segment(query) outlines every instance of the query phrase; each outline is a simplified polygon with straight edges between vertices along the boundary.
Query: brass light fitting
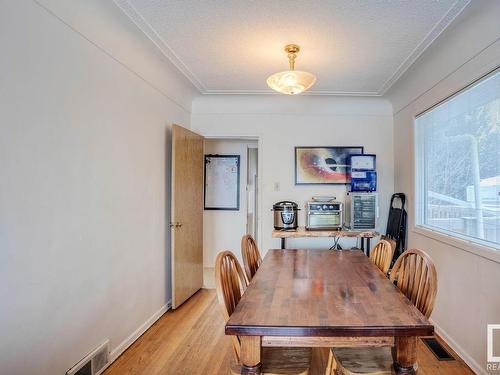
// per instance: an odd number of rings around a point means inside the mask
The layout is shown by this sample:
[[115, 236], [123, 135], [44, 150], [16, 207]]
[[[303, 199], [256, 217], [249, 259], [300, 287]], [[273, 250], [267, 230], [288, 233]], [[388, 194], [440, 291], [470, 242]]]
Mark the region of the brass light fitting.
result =
[[308, 72], [295, 70], [295, 60], [300, 49], [299, 45], [293, 44], [287, 44], [284, 48], [289, 60], [289, 70], [276, 73], [267, 78], [267, 85], [274, 90], [284, 94], [293, 95], [298, 94], [310, 88], [316, 82], [316, 77], [312, 74]]

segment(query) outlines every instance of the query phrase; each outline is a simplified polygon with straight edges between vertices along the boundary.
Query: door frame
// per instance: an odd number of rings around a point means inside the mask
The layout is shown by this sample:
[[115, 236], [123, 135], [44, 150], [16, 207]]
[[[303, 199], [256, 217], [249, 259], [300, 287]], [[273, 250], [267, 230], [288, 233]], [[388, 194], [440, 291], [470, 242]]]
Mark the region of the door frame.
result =
[[263, 145], [263, 137], [260, 135], [237, 135], [219, 134], [215, 133], [205, 134], [200, 132], [199, 134], [205, 138], [205, 140], [215, 140], [213, 139], [227, 140], [257, 141], [258, 155], [258, 185], [257, 198], [258, 202], [257, 227], [257, 244], [260, 249], [262, 249], [262, 224], [261, 215], [263, 211], [262, 208], [263, 201], [262, 197], [263, 185], [262, 173], [263, 169], [263, 159], [262, 155]]

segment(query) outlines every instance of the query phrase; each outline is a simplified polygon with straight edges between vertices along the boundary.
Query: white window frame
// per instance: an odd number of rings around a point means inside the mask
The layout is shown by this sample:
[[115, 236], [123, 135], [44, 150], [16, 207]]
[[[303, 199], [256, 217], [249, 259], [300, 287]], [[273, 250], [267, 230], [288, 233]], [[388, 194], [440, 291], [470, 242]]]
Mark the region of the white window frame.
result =
[[423, 154], [421, 149], [423, 145], [418, 142], [419, 140], [417, 118], [430, 111], [479, 83], [490, 76], [500, 71], [500, 66], [496, 68], [480, 77], [461, 89], [453, 93], [425, 110], [414, 115], [413, 123], [414, 182], [413, 186], [415, 199], [413, 205], [414, 210], [412, 232], [419, 234], [445, 244], [455, 247], [496, 262], [500, 264], [500, 244], [496, 244], [479, 239], [474, 238], [440, 228], [431, 226], [423, 223], [423, 217], [426, 205], [425, 198], [425, 175], [423, 171], [424, 158], [419, 159], [419, 155]]

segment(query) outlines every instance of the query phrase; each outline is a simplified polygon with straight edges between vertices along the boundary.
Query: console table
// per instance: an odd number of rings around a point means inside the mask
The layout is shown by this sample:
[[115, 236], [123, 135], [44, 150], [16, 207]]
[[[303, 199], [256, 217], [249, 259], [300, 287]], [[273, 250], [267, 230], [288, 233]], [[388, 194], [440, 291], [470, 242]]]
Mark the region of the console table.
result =
[[[378, 232], [374, 230], [358, 231], [360, 230], [306, 230], [305, 227], [299, 227], [295, 230], [273, 230], [272, 237], [281, 239], [281, 249], [286, 249], [286, 239], [289, 238], [321, 237], [326, 237], [339, 238], [344, 237], [361, 238], [361, 250], [365, 252], [368, 256], [370, 251], [370, 239], [379, 236]], [[366, 248], [365, 245], [365, 240], [366, 242]]]

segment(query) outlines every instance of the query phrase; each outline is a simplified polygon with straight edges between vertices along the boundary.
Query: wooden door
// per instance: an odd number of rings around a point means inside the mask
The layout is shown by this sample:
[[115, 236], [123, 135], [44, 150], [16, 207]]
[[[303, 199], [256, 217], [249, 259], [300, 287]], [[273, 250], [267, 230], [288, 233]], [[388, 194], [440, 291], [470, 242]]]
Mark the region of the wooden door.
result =
[[204, 144], [203, 137], [180, 126], [173, 125], [172, 130], [172, 198], [171, 221], [170, 225], [171, 231], [172, 267], [172, 308], [177, 308], [203, 286], [203, 192]]

